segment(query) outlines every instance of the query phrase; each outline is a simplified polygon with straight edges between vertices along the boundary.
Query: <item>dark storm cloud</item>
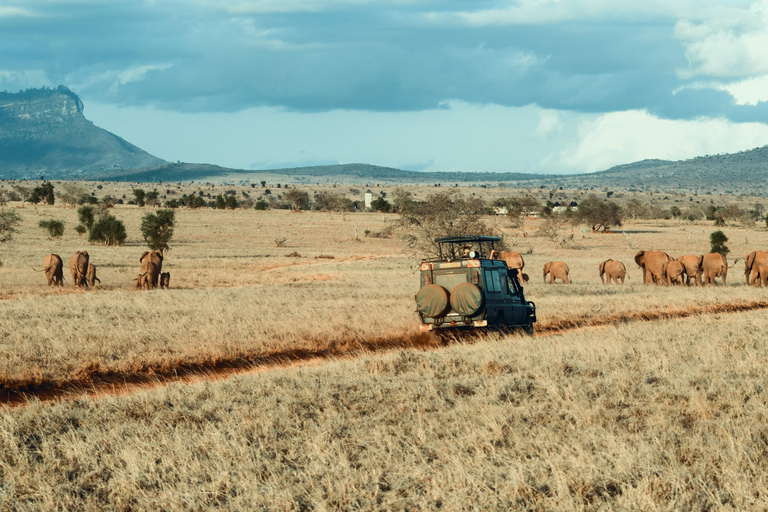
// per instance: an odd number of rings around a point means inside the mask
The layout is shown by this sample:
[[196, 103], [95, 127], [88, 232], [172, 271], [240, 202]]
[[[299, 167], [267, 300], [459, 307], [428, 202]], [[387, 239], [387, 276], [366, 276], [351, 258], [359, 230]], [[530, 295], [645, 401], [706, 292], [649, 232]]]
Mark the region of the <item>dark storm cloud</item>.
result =
[[[735, 108], [730, 94], [690, 89], [671, 94], [685, 84], [674, 72], [687, 65], [683, 49], [673, 34], [676, 20], [660, 17], [636, 23], [568, 21], [501, 26], [473, 26], [450, 16], [454, 11], [489, 8], [507, 2], [446, 2], [376, 3], [330, 2], [315, 12], [230, 12], [205, 2], [98, 2], [64, 3], [33, 0], [19, 4], [32, 15], [0, 17], [0, 74], [0, 88], [65, 84], [88, 98], [124, 105], [156, 105], [180, 111], [236, 111], [255, 106], [276, 106], [303, 111], [346, 109], [377, 111], [431, 110], [449, 100], [517, 106], [535, 104], [547, 108], [587, 112], [645, 109], [670, 118], [690, 118], [706, 115], [749, 117], [749, 107]], [[29, 83], [40, 78], [40, 70], [50, 83]]]

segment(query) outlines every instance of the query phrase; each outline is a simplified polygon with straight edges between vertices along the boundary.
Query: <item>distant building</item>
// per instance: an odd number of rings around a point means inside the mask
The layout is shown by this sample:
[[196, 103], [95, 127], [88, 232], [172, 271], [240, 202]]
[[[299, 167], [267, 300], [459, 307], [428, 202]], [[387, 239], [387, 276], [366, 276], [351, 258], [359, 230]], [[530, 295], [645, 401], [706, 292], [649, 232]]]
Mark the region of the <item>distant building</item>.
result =
[[364, 196], [365, 205], [365, 209], [366, 208], [370, 209], [372, 201], [373, 195], [371, 192], [366, 192]]

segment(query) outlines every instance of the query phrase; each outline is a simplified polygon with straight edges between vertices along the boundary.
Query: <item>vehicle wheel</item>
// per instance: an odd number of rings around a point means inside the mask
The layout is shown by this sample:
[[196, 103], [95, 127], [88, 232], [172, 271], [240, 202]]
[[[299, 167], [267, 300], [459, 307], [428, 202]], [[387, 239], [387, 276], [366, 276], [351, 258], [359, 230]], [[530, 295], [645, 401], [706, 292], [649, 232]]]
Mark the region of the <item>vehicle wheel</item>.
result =
[[530, 323], [523, 327], [523, 328], [525, 331], [529, 336], [533, 336], [534, 332], [533, 324], [531, 323]]

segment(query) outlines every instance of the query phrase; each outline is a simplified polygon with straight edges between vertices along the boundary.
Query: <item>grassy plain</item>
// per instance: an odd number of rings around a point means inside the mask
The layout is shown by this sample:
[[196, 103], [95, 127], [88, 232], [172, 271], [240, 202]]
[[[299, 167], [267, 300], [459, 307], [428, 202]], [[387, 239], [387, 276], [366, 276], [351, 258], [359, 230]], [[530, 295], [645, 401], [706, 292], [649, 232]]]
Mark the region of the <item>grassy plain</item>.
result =
[[[557, 336], [531, 338], [513, 335], [427, 353], [408, 351], [309, 368], [243, 376], [218, 383], [170, 387], [126, 397], [68, 400], [58, 404], [2, 410], [1, 503], [12, 508], [208, 509], [218, 504], [236, 509], [346, 509], [493, 508], [578, 509], [765, 508], [766, 345], [762, 338], [768, 313], [755, 311], [585, 329]], [[112, 213], [125, 222], [130, 237], [124, 247], [90, 245], [75, 234], [76, 212], [68, 207], [28, 206], [14, 210], [23, 217], [19, 235], [0, 249], [0, 377], [5, 386], [74, 381], [99, 373], [148, 373], [190, 362], [212, 362], [301, 350], [354, 349], [367, 339], [411, 337], [418, 325], [412, 298], [417, 288], [416, 259], [405, 252], [397, 239], [365, 237], [393, 222], [393, 215], [241, 210], [178, 210], [176, 233], [163, 267], [171, 273], [171, 290], [132, 291], [143, 247], [138, 227], [148, 208], [116, 206]], [[645, 221], [625, 226], [626, 234], [594, 234], [576, 229], [569, 249], [536, 235], [537, 221], [528, 222], [524, 233], [495, 218], [511, 246], [523, 253], [531, 280], [525, 294], [537, 303], [540, 328], [648, 312], [680, 312], [710, 305], [765, 301], [766, 290], [745, 286], [741, 261], [730, 271], [728, 287], [688, 288], [645, 287], [632, 258], [638, 249], [663, 249], [674, 256], [708, 252], [711, 223]], [[87, 249], [103, 283], [90, 291], [73, 291], [65, 262], [78, 249]], [[725, 227], [732, 259], [768, 246], [766, 230]], [[625, 261], [631, 277], [624, 286], [603, 286], [597, 274], [598, 263], [609, 257]], [[43, 274], [33, 272], [52, 251], [63, 256], [67, 287], [47, 288]], [[546, 261], [567, 261], [574, 285], [543, 285], [540, 270]], [[36, 224], [46, 218], [64, 219], [68, 228], [62, 240], [50, 240]], [[277, 247], [274, 240], [286, 236], [286, 246]]]

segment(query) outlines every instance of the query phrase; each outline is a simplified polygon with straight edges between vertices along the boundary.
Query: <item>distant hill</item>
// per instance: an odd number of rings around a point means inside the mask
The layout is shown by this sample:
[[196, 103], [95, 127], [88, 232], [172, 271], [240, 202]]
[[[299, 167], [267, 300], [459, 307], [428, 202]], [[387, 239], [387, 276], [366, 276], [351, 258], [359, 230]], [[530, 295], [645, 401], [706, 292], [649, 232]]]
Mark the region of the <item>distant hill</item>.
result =
[[358, 182], [362, 181], [422, 183], [447, 183], [500, 182], [505, 181], [514, 182], [547, 178], [548, 175], [515, 173], [426, 172], [409, 171], [392, 168], [360, 163], [262, 170], [247, 170], [227, 168], [206, 164], [170, 163], [149, 168], [102, 173], [98, 175], [98, 179], [141, 182], [162, 181], [166, 182], [215, 180], [220, 181], [246, 181], [257, 182], [266, 176], [272, 181], [278, 176], [300, 181], [302, 177], [309, 181], [313, 179], [325, 181], [351, 181]]
[[568, 186], [590, 186], [611, 187], [627, 189], [632, 188], [648, 190], [672, 191], [676, 190], [734, 194], [741, 193], [765, 194], [762, 184], [768, 181], [768, 145], [754, 149], [730, 154], [703, 156], [681, 161], [647, 160], [613, 167], [607, 170], [594, 173], [559, 177], [553, 180]]
[[703, 193], [765, 193], [758, 184], [768, 181], [768, 146], [732, 154], [709, 155], [681, 161], [647, 160], [616, 166], [600, 172], [572, 175], [472, 172], [418, 172], [360, 163], [263, 170], [232, 169], [209, 164], [169, 163], [153, 156], [113, 134], [95, 126], [83, 116], [83, 104], [77, 95], [62, 85], [54, 89], [32, 89], [18, 93], [0, 92], [0, 178], [37, 178], [42, 175], [49, 179], [97, 179], [140, 182], [217, 181], [236, 182], [278, 182], [282, 179], [299, 182], [455, 184], [491, 184], [506, 183], [513, 187], [569, 187], [632, 189], [658, 191], [699, 191]]
[[37, 178], [43, 174], [46, 178], [89, 179], [95, 174], [111, 170], [155, 166], [165, 162], [153, 156], [113, 134], [95, 126], [83, 116], [83, 104], [77, 95], [64, 86], [60, 86], [55, 89], [32, 89], [17, 93], [0, 92], [0, 178]]
[[433, 184], [505, 183], [513, 187], [563, 186], [569, 188], [607, 188], [669, 191], [693, 191], [736, 194], [744, 193], [761, 194], [765, 192], [757, 184], [768, 181], [768, 146], [738, 153], [698, 157], [684, 161], [647, 160], [616, 166], [600, 172], [570, 175], [557, 175], [510, 173], [442, 172], [416, 172], [365, 164], [348, 164], [266, 170], [240, 170], [202, 164], [166, 164], [143, 169], [105, 173], [98, 178], [126, 181], [244, 181], [257, 182], [263, 179], [274, 182], [284, 178], [293, 181], [355, 183], [367, 182]]

